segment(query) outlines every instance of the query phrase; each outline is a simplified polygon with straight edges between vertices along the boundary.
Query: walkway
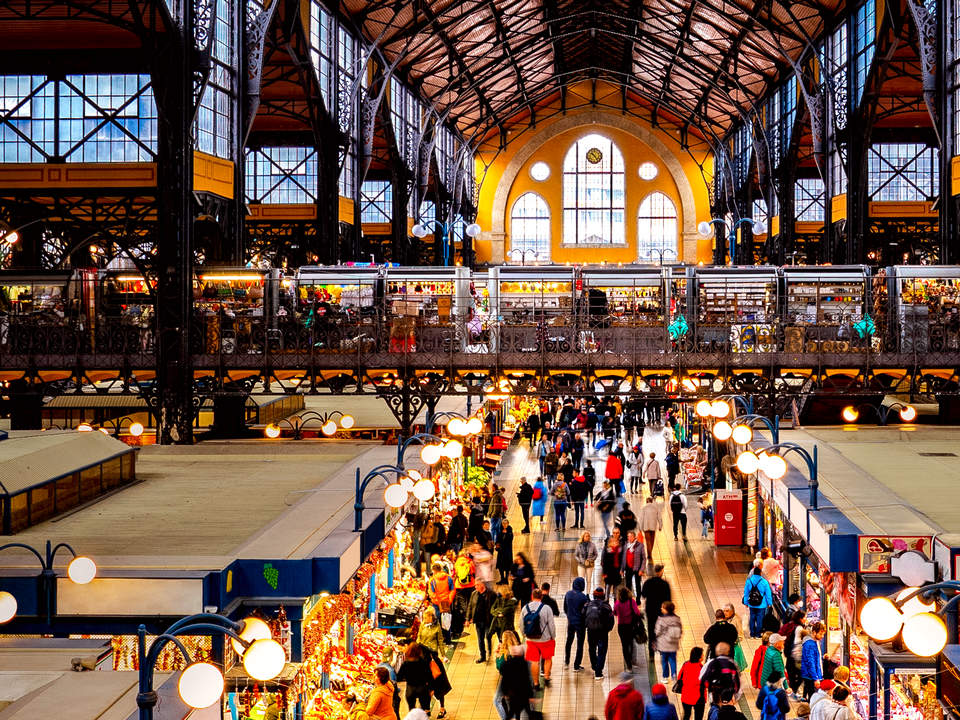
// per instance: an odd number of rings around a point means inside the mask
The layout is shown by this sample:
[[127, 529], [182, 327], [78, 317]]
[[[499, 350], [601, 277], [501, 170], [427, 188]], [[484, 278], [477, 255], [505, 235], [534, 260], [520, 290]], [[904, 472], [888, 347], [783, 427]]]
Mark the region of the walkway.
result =
[[[669, 526], [669, 510], [665, 509], [665, 532], [658, 533], [654, 553], [655, 560], [666, 565], [665, 576], [671, 584], [678, 614], [684, 623], [684, 633], [678, 658], [678, 665], [684, 661], [694, 645], [702, 645], [702, 634], [713, 621], [714, 610], [727, 602], [733, 603], [747, 625], [746, 611], [741, 604], [743, 582], [751, 559], [739, 549], [715, 549], [711, 539], [700, 539], [699, 513], [691, 496], [689, 543], [674, 542]], [[552, 529], [521, 536], [522, 519], [514, 498], [520, 476], [525, 475], [532, 481], [538, 475], [538, 465], [525, 444], [505, 452], [498, 483], [507, 487], [510, 520], [515, 530], [514, 551], [524, 551], [536, 567], [538, 583], [550, 582], [553, 594], [562, 607], [562, 595], [570, 589], [575, 573], [573, 554], [580, 531], [569, 529], [561, 537]], [[603, 708], [607, 693], [620, 682], [618, 677], [624, 668], [619, 638], [615, 630], [611, 632], [605, 676], [602, 682], [595, 681], [584, 650], [584, 672], [563, 669], [563, 646], [566, 635], [566, 619], [561, 616], [557, 621], [557, 653], [552, 674], [553, 684], [546, 691], [543, 704], [544, 715], [551, 720], [587, 720], [591, 715], [603, 719]], [[478, 654], [476, 638], [471, 629], [460, 641], [448, 672], [453, 689], [446, 703], [451, 717], [461, 720], [499, 720], [492, 701], [499, 676], [492, 661], [484, 665], [475, 664]], [[649, 699], [651, 683], [660, 682], [659, 657], [648, 668], [646, 648], [640, 648], [640, 672], [636, 679], [638, 689]], [[752, 707], [756, 697], [746, 672], [742, 675], [746, 693], [740, 708], [750, 719], [758, 714]], [[602, 536], [599, 515], [587, 509], [586, 524], [594, 539]], [[747, 638], [744, 650], [749, 661], [758, 641]], [[627, 495], [631, 506], [639, 506], [642, 497]], [[602, 476], [603, 457], [593, 462]], [[572, 523], [572, 509], [568, 514], [568, 523]]]

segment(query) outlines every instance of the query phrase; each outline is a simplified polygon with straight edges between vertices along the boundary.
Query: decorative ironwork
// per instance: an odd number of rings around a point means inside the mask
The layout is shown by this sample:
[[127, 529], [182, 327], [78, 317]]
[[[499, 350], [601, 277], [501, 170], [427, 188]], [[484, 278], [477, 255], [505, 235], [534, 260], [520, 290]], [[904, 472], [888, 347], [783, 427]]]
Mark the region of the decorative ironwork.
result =
[[921, 63], [921, 76], [924, 102], [932, 122], [932, 127], [937, 138], [938, 146], [943, 147], [943, 139], [940, 135], [940, 123], [937, 102], [937, 83], [936, 76], [938, 63], [937, 52], [937, 18], [935, 10], [930, 8], [926, 3], [916, 0], [907, 0], [906, 3], [917, 30], [918, 52]]

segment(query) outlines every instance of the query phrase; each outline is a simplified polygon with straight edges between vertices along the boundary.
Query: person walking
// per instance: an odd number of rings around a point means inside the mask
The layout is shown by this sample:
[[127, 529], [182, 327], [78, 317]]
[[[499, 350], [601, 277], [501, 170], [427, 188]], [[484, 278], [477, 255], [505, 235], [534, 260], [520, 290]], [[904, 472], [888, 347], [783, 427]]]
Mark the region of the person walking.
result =
[[625, 587], [621, 587], [618, 592], [618, 596], [614, 606], [614, 614], [617, 620], [617, 630], [621, 643], [622, 652], [624, 660], [624, 670], [632, 671], [635, 660], [634, 646], [635, 642], [635, 624], [642, 619], [641, 612], [631, 591]]
[[446, 647], [439, 623], [431, 608], [427, 608], [424, 612], [417, 638], [417, 642], [429, 653], [431, 662], [436, 668], [431, 667], [432, 682], [431, 689], [441, 709], [437, 718], [442, 718], [446, 716], [446, 711], [444, 705], [444, 698], [451, 688], [446, 672], [443, 660], [446, 651]]
[[587, 636], [588, 653], [591, 666], [594, 672], [595, 679], [602, 680], [609, 640], [609, 634], [615, 623], [615, 617], [612, 609], [605, 599], [604, 589], [598, 587], [593, 591], [592, 598], [584, 608], [584, 619]]
[[585, 445], [582, 436], [580, 432], [576, 432], [570, 447], [571, 459], [575, 470], [579, 472], [581, 468], [583, 456], [585, 451]]
[[575, 560], [577, 567], [577, 576], [591, 581], [598, 554], [596, 546], [593, 542], [589, 531], [584, 531], [574, 551]]
[[551, 447], [544, 458], [543, 473], [546, 479], [547, 488], [552, 490], [554, 483], [556, 482], [559, 465], [559, 457], [556, 451]]
[[769, 583], [762, 577], [761, 568], [755, 567], [745, 582], [742, 602], [749, 608], [750, 614], [749, 622], [750, 636], [754, 638], [759, 638], [763, 631], [763, 620], [768, 608], [772, 605], [772, 591]]
[[783, 676], [780, 672], [775, 671], [768, 675], [766, 683], [759, 691], [755, 704], [756, 708], [760, 711], [760, 720], [785, 720], [787, 714], [790, 710], [790, 705], [785, 691], [782, 686]]
[[762, 687], [761, 679], [762, 673], [763, 662], [769, 643], [769, 639], [774, 634], [766, 630], [761, 637], [759, 646], [756, 649], [750, 667], [750, 675], [752, 687], [758, 690]]
[[508, 647], [507, 654], [502, 661], [499, 661], [500, 687], [506, 707], [505, 720], [521, 720], [521, 714], [531, 715], [530, 701], [534, 694], [529, 670], [524, 658], [525, 649], [523, 644], [517, 643]]
[[582, 670], [583, 649], [586, 629], [585, 620], [585, 608], [590, 599], [585, 593], [586, 583], [583, 577], [576, 577], [573, 581], [572, 589], [564, 595], [563, 604], [563, 613], [567, 619], [567, 631], [565, 648], [564, 663], [565, 668], [569, 666], [572, 645], [575, 639], [577, 644], [573, 669], [578, 672]]
[[637, 446], [630, 446], [626, 454], [626, 460], [629, 467], [630, 483], [630, 493], [635, 494], [639, 492], [642, 484], [643, 459], [642, 450]]
[[700, 509], [701, 531], [701, 538], [708, 538], [708, 533], [712, 527], [713, 521], [712, 492], [706, 491], [698, 498], [698, 506]]
[[825, 634], [825, 627], [823, 623], [818, 621], [813, 624], [802, 634], [800, 675], [803, 682], [803, 697], [808, 703], [823, 677], [823, 657], [820, 647], [820, 642]]
[[492, 643], [492, 638], [494, 634], [502, 645], [504, 632], [516, 632], [515, 623], [515, 618], [518, 602], [509, 586], [503, 586], [498, 590], [498, 595], [491, 609], [491, 623], [488, 633], [488, 645]]
[[[454, 564], [455, 597], [451, 611], [452, 617], [450, 627], [451, 638], [457, 638], [462, 634], [468, 606], [475, 587], [477, 570], [473, 555], [465, 550], [460, 553]], [[469, 549], [477, 549], [475, 545]]]
[[584, 525], [585, 504], [590, 489], [584, 476], [578, 474], [573, 479], [569, 486], [570, 496], [574, 511], [574, 528], [583, 529]]
[[491, 538], [495, 544], [499, 537], [502, 521], [505, 516], [505, 503], [503, 494], [499, 486], [494, 484], [488, 503], [487, 510], [487, 516], [490, 521], [490, 530]]
[[624, 583], [627, 589], [631, 590], [635, 596], [639, 596], [642, 587], [643, 575], [646, 568], [647, 560], [646, 547], [644, 541], [638, 538], [636, 532], [630, 531], [626, 536], [623, 567], [624, 573]]
[[678, 527], [679, 527], [684, 541], [687, 541], [687, 499], [681, 490], [680, 485], [671, 485], [671, 493], [669, 502], [669, 506], [672, 514], [674, 539], [678, 541]]
[[616, 505], [616, 496], [608, 480], [603, 481], [603, 488], [596, 498], [596, 507], [597, 511], [600, 515], [601, 521], [604, 531], [604, 540], [606, 541], [611, 536], [611, 521]]
[[543, 660], [543, 686], [549, 686], [551, 682], [551, 673], [555, 648], [555, 626], [553, 610], [542, 599], [542, 591], [535, 587], [531, 600], [520, 609], [526, 646], [525, 658], [530, 665], [530, 675], [534, 681], [534, 689], [540, 689], [540, 661]]
[[644, 720], [644, 700], [642, 694], [636, 689], [632, 673], [625, 671], [620, 676], [621, 683], [608, 693], [604, 708], [604, 720]]
[[532, 412], [527, 418], [525, 422], [525, 430], [528, 438], [530, 450], [533, 450], [537, 443], [537, 439], [540, 429], [540, 420], [538, 412]]
[[403, 657], [403, 662], [397, 674], [397, 681], [406, 683], [405, 694], [408, 710], [413, 710], [418, 703], [424, 711], [429, 712], [431, 701], [431, 687], [433, 678], [430, 668], [428, 652], [418, 643], [414, 642], [408, 645]]
[[679, 720], [675, 706], [668, 699], [666, 686], [660, 682], [652, 686], [651, 691], [651, 702], [646, 704], [644, 713], [643, 720]]
[[485, 582], [478, 580], [475, 587], [475, 591], [470, 599], [467, 612], [467, 622], [473, 624], [476, 631], [479, 651], [479, 657], [475, 662], [479, 664], [486, 662], [488, 653], [492, 655], [492, 640], [489, 632], [492, 622], [492, 610], [498, 595]]
[[738, 632], [736, 626], [729, 622], [723, 609], [719, 608], [715, 610], [715, 621], [705, 632], [703, 636], [703, 641], [707, 646], [707, 655], [708, 659], [715, 656], [715, 649], [718, 643], [724, 643], [732, 648], [738, 642]]
[[447, 546], [456, 552], [460, 551], [466, 538], [468, 523], [468, 519], [464, 514], [462, 505], [457, 505], [454, 515], [450, 519], [447, 535]]
[[607, 598], [613, 598], [615, 590], [619, 587], [622, 582], [622, 548], [615, 536], [609, 538], [601, 558], [601, 567]]
[[646, 546], [648, 559], [651, 560], [657, 531], [661, 530], [663, 525], [663, 520], [661, 506], [655, 502], [653, 496], [646, 498], [646, 502], [640, 510], [638, 517], [638, 527], [643, 533]]
[[514, 533], [508, 519], [503, 518], [501, 526], [500, 535], [496, 544], [496, 560], [495, 567], [499, 574], [499, 583], [503, 584], [507, 583], [514, 556], [513, 551], [513, 547]]
[[637, 526], [637, 516], [630, 507], [629, 502], [623, 502], [621, 511], [619, 513], [615, 522], [615, 526], [619, 529], [621, 539], [625, 540], [630, 532], [636, 530]]
[[746, 716], [736, 708], [737, 699], [737, 695], [732, 689], [724, 689], [717, 694], [717, 702], [713, 703], [717, 708], [717, 712], [714, 720], [747, 720]]
[[551, 492], [553, 499], [553, 503], [555, 519], [555, 529], [562, 534], [566, 528], [566, 512], [569, 502], [569, 489], [567, 484], [562, 478], [558, 478]]
[[520, 485], [516, 494], [521, 512], [524, 522], [524, 527], [521, 531], [521, 534], [529, 534], [530, 530], [530, 514], [531, 504], [533, 500], [534, 491], [528, 482], [526, 477], [522, 476], [520, 480]]
[[772, 673], [776, 673], [782, 678], [784, 674], [784, 660], [782, 651], [784, 646], [785, 638], [777, 632], [770, 636], [767, 648], [763, 658], [762, 669], [760, 673], [760, 684], [761, 688], [766, 684], [769, 677]]
[[662, 606], [661, 616], [656, 621], [654, 636], [656, 644], [656, 649], [660, 654], [662, 675], [665, 680], [677, 677], [677, 664], [676, 657], [683, 631], [681, 620], [675, 613], [675, 604], [671, 601], [665, 601]]
[[455, 584], [453, 579], [439, 562], [435, 562], [432, 567], [432, 574], [427, 586], [428, 599], [438, 618], [444, 613], [450, 613], [455, 597]]
[[389, 671], [383, 667], [377, 667], [374, 673], [375, 685], [368, 698], [366, 709], [366, 713], [370, 720], [398, 720], [393, 707], [393, 698], [397, 688], [390, 679]]
[[604, 476], [614, 491], [615, 495], [619, 497], [622, 493], [624, 468], [623, 463], [619, 455], [612, 452], [607, 457], [605, 465]]
[[541, 437], [540, 442], [537, 448], [537, 454], [541, 476], [545, 474], [545, 461], [547, 454], [553, 450], [553, 447], [548, 436], [549, 432], [549, 427], [544, 425], [544, 432]]
[[647, 482], [649, 490], [649, 498], [652, 498], [659, 494], [662, 495], [663, 478], [660, 463], [657, 461], [655, 452], [650, 452], [643, 468], [643, 475]]
[[538, 477], [533, 487], [531, 509], [531, 514], [535, 522], [536, 529], [544, 529], [547, 497], [549, 491], [543, 477]]
[[679, 686], [681, 704], [683, 709], [683, 720], [689, 720], [692, 713], [695, 720], [703, 720], [705, 701], [699, 677], [702, 670], [703, 647], [695, 646], [691, 650], [687, 661], [683, 664], [678, 673], [677, 685]]
[[596, 471], [592, 464], [592, 460], [585, 460], [582, 474], [587, 484], [587, 507], [589, 507], [593, 504], [596, 487]]
[[513, 565], [510, 572], [512, 580], [512, 592], [522, 606], [531, 601], [534, 584], [535, 575], [533, 567], [532, 567], [523, 552], [519, 552], [515, 555]]
[[[659, 618], [663, 603], [672, 600], [672, 593], [669, 583], [663, 578], [664, 566], [660, 564], [653, 565], [648, 561], [647, 565], [651, 570], [647, 580], [642, 584], [641, 595], [644, 600], [644, 609], [647, 619], [647, 628], [655, 628], [657, 619]], [[654, 643], [648, 643], [648, 653], [651, 661], [654, 657]]]
[[679, 479], [681, 471], [681, 465], [679, 455], [679, 446], [676, 444], [672, 444], [669, 451], [665, 457], [664, 462], [667, 472], [669, 486], [680, 486]]
[[740, 673], [731, 655], [733, 649], [725, 643], [719, 643], [715, 649], [715, 657], [706, 664], [700, 674], [700, 682], [708, 696], [711, 705], [720, 705], [724, 692], [731, 692], [731, 697], [738, 698], [741, 690]]

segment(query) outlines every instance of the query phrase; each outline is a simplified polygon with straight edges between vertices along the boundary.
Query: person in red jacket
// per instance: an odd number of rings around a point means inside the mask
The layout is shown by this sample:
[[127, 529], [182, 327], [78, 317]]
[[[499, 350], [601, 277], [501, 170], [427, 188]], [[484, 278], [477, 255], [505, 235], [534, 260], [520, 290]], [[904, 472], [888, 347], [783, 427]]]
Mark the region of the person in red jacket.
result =
[[764, 657], [768, 647], [769, 639], [772, 634], [771, 632], [764, 632], [761, 637], [761, 643], [755, 652], [751, 665], [750, 672], [751, 683], [754, 688], [759, 690], [761, 686], [762, 670]]
[[623, 485], [624, 467], [620, 457], [616, 454], [612, 453], [606, 458], [605, 471], [605, 476], [614, 490], [615, 494], [619, 497], [623, 492]]
[[620, 674], [621, 683], [610, 692], [605, 703], [604, 712], [605, 720], [641, 720], [644, 713], [644, 700], [642, 694], [636, 690], [634, 683], [634, 677], [632, 673], [626, 671]]
[[677, 682], [680, 686], [680, 698], [683, 709], [683, 720], [689, 720], [692, 712], [695, 720], [703, 720], [705, 702], [699, 678], [702, 669], [703, 647], [696, 646], [691, 649], [688, 660], [679, 670]]

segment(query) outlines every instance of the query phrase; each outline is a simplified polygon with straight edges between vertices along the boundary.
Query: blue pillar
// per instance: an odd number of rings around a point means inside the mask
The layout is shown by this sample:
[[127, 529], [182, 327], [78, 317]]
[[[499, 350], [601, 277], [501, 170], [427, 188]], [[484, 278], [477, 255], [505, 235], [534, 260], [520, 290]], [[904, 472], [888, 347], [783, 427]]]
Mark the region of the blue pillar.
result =
[[878, 689], [877, 664], [872, 649], [868, 647], [868, 662], [869, 684], [869, 697], [868, 720], [877, 720], [878, 701], [877, 703]]
[[395, 558], [395, 548], [391, 548], [387, 557], [387, 587], [392, 588], [394, 584]]
[[346, 646], [347, 654], [350, 655], [354, 654], [354, 630], [353, 623], [348, 620], [346, 622], [346, 626], [345, 630], [346, 634]]
[[376, 583], [376, 573], [371, 575], [369, 582], [369, 592], [368, 615], [373, 616], [376, 614], [377, 610]]

